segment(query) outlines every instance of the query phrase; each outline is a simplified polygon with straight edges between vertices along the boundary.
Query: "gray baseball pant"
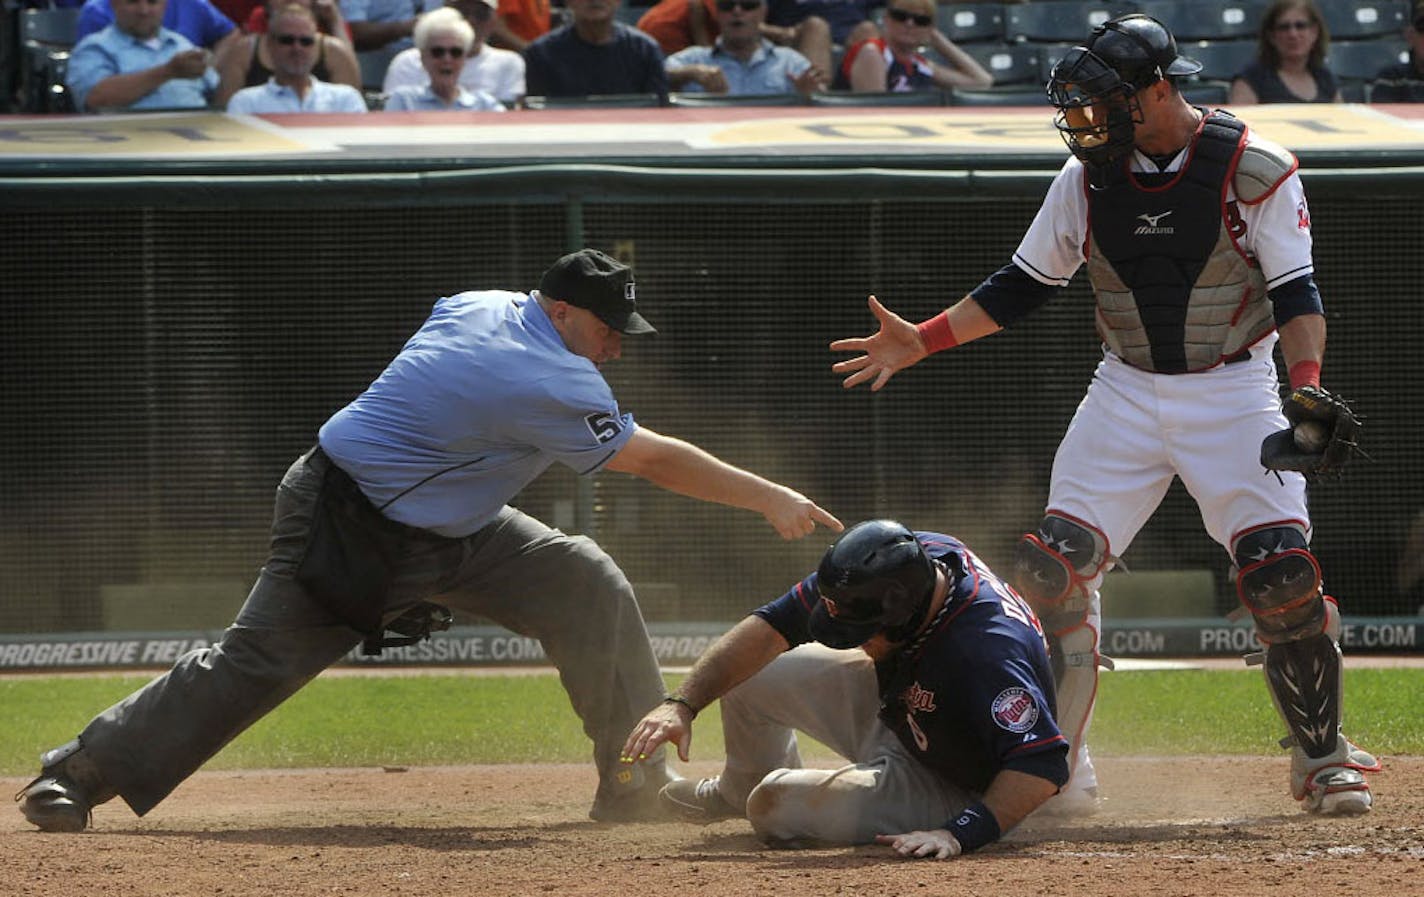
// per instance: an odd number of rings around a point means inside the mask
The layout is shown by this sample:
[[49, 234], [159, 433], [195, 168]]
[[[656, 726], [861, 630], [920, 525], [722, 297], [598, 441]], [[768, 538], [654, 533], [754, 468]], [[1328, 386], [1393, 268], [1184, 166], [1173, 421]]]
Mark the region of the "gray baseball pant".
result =
[[[735, 807], [744, 809], [758, 835], [768, 842], [868, 843], [877, 835], [941, 828], [973, 801], [969, 792], [949, 783], [914, 758], [878, 717], [880, 699], [873, 661], [860, 649], [834, 650], [812, 642], [789, 651], [721, 698], [721, 709], [727, 759], [719, 785], [721, 796]], [[851, 762], [837, 769], [803, 769], [794, 730], [800, 730]]]
[[[215, 645], [184, 654], [171, 669], [94, 718], [80, 738], [106, 780], [139, 816], [145, 814], [231, 740], [356, 646], [363, 635], [337, 620], [292, 578], [304, 548], [323, 471], [308, 453], [291, 465], [276, 493], [270, 557], [235, 620]], [[494, 522], [462, 540], [431, 539], [429, 545], [417, 544], [396, 566], [385, 604], [388, 620], [420, 600], [435, 600], [458, 611], [481, 615], [542, 643], [594, 745], [594, 759], [605, 787], [615, 791], [621, 747], [632, 726], [664, 695], [664, 686], [631, 585], [612, 559], [588, 538], [568, 536], [506, 505]]]

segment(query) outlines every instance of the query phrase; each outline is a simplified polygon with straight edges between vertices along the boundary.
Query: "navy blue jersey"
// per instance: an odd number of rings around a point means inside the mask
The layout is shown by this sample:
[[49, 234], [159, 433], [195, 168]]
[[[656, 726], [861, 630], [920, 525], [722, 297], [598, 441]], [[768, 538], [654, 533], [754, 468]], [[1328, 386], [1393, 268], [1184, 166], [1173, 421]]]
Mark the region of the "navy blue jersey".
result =
[[[953, 783], [981, 794], [1000, 769], [1014, 769], [1064, 785], [1068, 778], [1067, 743], [1056, 723], [1052, 674], [1042, 630], [1030, 607], [963, 544], [952, 537], [932, 532], [915, 532], [930, 557], [942, 563], [953, 581], [944, 612], [915, 650], [905, 650], [877, 663], [881, 700], [880, 717], [917, 759]], [[811, 641], [807, 621], [819, 598], [815, 572], [777, 599], [754, 611], [794, 646]]]

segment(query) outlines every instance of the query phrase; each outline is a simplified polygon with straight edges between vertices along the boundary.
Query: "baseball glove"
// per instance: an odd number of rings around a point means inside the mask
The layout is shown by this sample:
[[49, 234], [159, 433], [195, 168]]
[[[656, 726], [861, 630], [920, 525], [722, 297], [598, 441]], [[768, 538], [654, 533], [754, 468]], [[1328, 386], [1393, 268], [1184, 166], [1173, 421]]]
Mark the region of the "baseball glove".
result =
[[1268, 436], [1262, 443], [1260, 461], [1267, 470], [1300, 472], [1310, 480], [1340, 477], [1345, 465], [1357, 454], [1363, 454], [1356, 443], [1362, 424], [1346, 401], [1319, 387], [1306, 385], [1293, 390], [1284, 401], [1282, 411], [1292, 426]]

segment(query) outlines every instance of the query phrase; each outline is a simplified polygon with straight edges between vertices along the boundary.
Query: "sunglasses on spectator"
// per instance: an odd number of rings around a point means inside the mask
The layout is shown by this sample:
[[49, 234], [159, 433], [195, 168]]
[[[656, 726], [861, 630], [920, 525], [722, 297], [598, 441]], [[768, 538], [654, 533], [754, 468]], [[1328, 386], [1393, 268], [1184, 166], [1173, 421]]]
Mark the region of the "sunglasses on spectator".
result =
[[752, 11], [758, 9], [762, 4], [762, 0], [718, 0], [715, 7], [722, 12], [729, 12], [735, 9], [739, 9], [743, 11]]
[[299, 44], [303, 47], [310, 47], [314, 45], [316, 41], [315, 36], [283, 34], [274, 36], [274, 40], [279, 44], [285, 46], [291, 46], [295, 44]]
[[920, 14], [915, 14], [905, 10], [892, 7], [888, 7], [886, 11], [887, 15], [894, 20], [902, 23], [913, 22], [914, 25], [922, 27], [931, 25], [934, 21], [932, 16]]
[[1315, 27], [1315, 23], [1310, 21], [1302, 20], [1296, 20], [1292, 21], [1279, 21], [1273, 27], [1276, 32], [1301, 31], [1305, 31]]
[[454, 46], [433, 46], [428, 48], [428, 50], [432, 57], [439, 59], [447, 56], [452, 59], [459, 59], [464, 55], [465, 51], [462, 47]]

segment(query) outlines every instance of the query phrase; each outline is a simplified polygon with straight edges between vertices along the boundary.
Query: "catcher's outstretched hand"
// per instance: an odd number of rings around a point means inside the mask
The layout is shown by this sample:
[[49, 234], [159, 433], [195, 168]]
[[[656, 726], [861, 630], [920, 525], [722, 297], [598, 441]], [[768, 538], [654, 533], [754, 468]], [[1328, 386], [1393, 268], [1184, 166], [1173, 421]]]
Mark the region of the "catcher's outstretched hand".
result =
[[631, 763], [647, 759], [657, 747], [670, 742], [676, 746], [680, 760], [688, 763], [691, 738], [692, 712], [686, 705], [673, 702], [665, 702], [650, 710], [634, 728], [625, 742], [621, 756], [622, 762]]
[[895, 373], [916, 363], [928, 355], [915, 325], [907, 321], [884, 307], [874, 295], [869, 295], [868, 302], [871, 311], [879, 321], [880, 330], [869, 337], [840, 339], [832, 342], [829, 347], [833, 352], [861, 352], [865, 354], [832, 364], [833, 373], [850, 374], [843, 381], [843, 387], [850, 388], [871, 380], [871, 391], [879, 391]]

